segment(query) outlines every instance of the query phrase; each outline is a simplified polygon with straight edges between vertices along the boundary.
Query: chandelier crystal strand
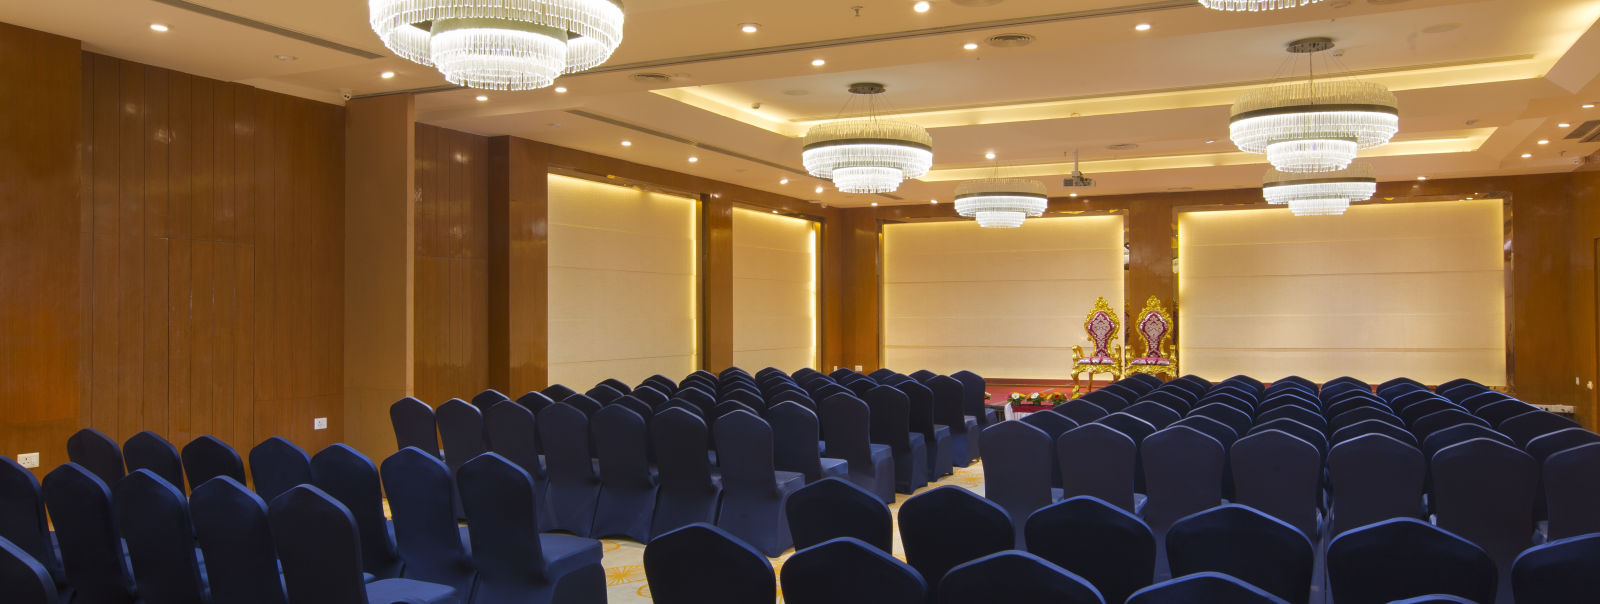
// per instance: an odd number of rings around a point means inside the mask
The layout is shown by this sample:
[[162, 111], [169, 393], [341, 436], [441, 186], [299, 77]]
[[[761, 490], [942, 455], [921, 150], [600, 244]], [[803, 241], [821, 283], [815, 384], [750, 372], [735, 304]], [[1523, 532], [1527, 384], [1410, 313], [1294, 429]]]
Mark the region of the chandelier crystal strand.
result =
[[1395, 96], [1385, 87], [1376, 83], [1347, 80], [1336, 80], [1279, 85], [1246, 93], [1233, 105], [1230, 126], [1231, 138], [1241, 151], [1266, 155], [1275, 168], [1288, 172], [1323, 172], [1343, 169], [1353, 161], [1357, 152], [1387, 144], [1398, 131], [1398, 111]]
[[1376, 193], [1377, 181], [1374, 168], [1367, 163], [1355, 163], [1345, 170], [1321, 173], [1297, 173], [1269, 170], [1263, 179], [1263, 197], [1271, 204], [1286, 204], [1297, 216], [1312, 215], [1342, 215], [1352, 202], [1369, 200]]
[[1024, 224], [1026, 215], [1020, 212], [1002, 212], [984, 211], [975, 213], [976, 221], [981, 228], [1019, 228]]
[[557, 76], [592, 68], [608, 60], [622, 40], [624, 17], [621, 3], [610, 0], [369, 0], [370, 25], [390, 50], [411, 61], [439, 68], [449, 81], [470, 87], [503, 90], [525, 90], [549, 86]]
[[992, 178], [961, 183], [956, 190], [955, 205], [958, 215], [976, 218], [981, 228], [1016, 228], [1022, 225], [1026, 217], [1041, 216], [1048, 206], [1047, 189], [1042, 182], [1023, 179]]
[[1210, 9], [1233, 12], [1258, 12], [1294, 8], [1317, 3], [1322, 0], [1199, 0], [1201, 5]]
[[804, 139], [803, 164], [812, 176], [832, 180], [840, 192], [872, 194], [896, 191], [903, 180], [918, 178], [927, 174], [933, 163], [932, 140], [925, 128], [909, 122], [865, 118], [822, 124], [809, 129]]

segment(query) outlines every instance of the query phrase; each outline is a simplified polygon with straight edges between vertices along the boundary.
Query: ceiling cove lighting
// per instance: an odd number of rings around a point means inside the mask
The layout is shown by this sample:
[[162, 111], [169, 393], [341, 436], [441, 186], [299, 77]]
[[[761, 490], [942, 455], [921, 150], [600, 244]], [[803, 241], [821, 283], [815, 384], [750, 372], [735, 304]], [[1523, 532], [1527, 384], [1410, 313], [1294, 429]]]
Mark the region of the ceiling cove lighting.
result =
[[957, 212], [961, 216], [975, 218], [981, 228], [1018, 228], [1024, 223], [1025, 218], [1041, 216], [1047, 207], [1047, 189], [1041, 181], [1020, 179], [991, 178], [964, 182], [957, 186], [954, 204]]
[[886, 91], [885, 85], [874, 83], [856, 83], [849, 87], [850, 93], [868, 98], [867, 117], [839, 120], [814, 126], [805, 134], [802, 161], [808, 172], [819, 178], [832, 180], [839, 191], [846, 193], [876, 194], [896, 191], [903, 180], [918, 178], [927, 174], [933, 163], [932, 139], [927, 130], [912, 122], [877, 119], [874, 97]]
[[464, 2], [460, 0], [369, 0], [370, 25], [389, 49], [404, 58], [420, 64], [435, 67], [452, 83], [473, 88], [501, 90], [527, 90], [548, 87], [561, 75], [587, 70], [606, 62], [622, 41], [624, 16], [620, 0], [501, 0]]
[[[1230, 123], [1231, 138], [1241, 151], [1265, 155], [1277, 170], [1296, 173], [1337, 171], [1348, 167], [1359, 151], [1387, 144], [1398, 130], [1398, 111], [1396, 97], [1384, 85], [1348, 79], [1317, 81], [1314, 70], [1308, 81], [1277, 85], [1249, 92], [1239, 98], [1232, 107]], [[1326, 38], [1309, 38], [1292, 42], [1287, 49], [1292, 53], [1305, 54], [1312, 59], [1316, 53], [1333, 48], [1333, 40]]]
[[1373, 166], [1365, 163], [1355, 163], [1346, 169], [1332, 172], [1314, 173], [1293, 173], [1270, 169], [1263, 180], [1263, 196], [1269, 204], [1287, 205], [1296, 216], [1327, 215], [1342, 215], [1352, 202], [1369, 200], [1376, 193], [1377, 181]]
[[1293, 8], [1317, 3], [1322, 0], [1198, 0], [1201, 5], [1211, 9], [1234, 12], [1257, 12]]

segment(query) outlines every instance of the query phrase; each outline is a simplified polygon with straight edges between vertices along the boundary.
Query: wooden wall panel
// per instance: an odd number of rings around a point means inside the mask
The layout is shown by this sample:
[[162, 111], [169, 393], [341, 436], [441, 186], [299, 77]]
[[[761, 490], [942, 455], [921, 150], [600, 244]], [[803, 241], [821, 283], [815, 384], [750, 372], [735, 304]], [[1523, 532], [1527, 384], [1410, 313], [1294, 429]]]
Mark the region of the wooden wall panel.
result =
[[[699, 355], [701, 368], [717, 373], [733, 365], [733, 218], [731, 201], [718, 196], [702, 195], [700, 203], [699, 255], [700, 291], [700, 319]], [[760, 368], [746, 368], [753, 371]]]
[[488, 138], [423, 124], [416, 124], [416, 248], [415, 377], [414, 396], [435, 405], [453, 397], [465, 399], [489, 386], [488, 321]]
[[501, 136], [490, 139], [490, 174], [488, 182], [488, 213], [490, 256], [488, 264], [490, 384], [511, 396], [548, 386], [548, 170], [549, 146], [514, 137]]
[[1597, 411], [1597, 390], [1600, 386], [1600, 357], [1596, 354], [1600, 343], [1600, 310], [1597, 306], [1597, 295], [1600, 291], [1600, 276], [1595, 269], [1600, 256], [1600, 156], [1591, 156], [1586, 166], [1573, 174], [1569, 183], [1568, 197], [1571, 205], [1570, 236], [1570, 282], [1567, 296], [1569, 300], [1571, 356], [1575, 382], [1562, 381], [1562, 385], [1570, 388], [1578, 410], [1577, 416], [1583, 424], [1592, 430], [1600, 423], [1600, 415]]
[[155, 430], [179, 446], [204, 433], [219, 437], [243, 452], [267, 436], [284, 435], [311, 451], [342, 439], [342, 426], [335, 420], [327, 431], [312, 432], [312, 417], [330, 417], [342, 395], [342, 313], [316, 310], [342, 307], [343, 108], [83, 52], [85, 132], [83, 216], [89, 216], [85, 318], [87, 346], [83, 355], [88, 411], [82, 422], [121, 440], [140, 430]]

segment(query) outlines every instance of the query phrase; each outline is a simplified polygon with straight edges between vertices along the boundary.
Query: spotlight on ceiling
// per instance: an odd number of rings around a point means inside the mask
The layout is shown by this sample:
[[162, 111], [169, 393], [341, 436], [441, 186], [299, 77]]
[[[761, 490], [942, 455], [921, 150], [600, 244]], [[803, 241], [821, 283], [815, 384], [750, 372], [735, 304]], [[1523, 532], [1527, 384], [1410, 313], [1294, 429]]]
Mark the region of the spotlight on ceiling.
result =
[[931, 3], [927, 0], [920, 0], [913, 5], [913, 11], [920, 13], [927, 13], [931, 8]]

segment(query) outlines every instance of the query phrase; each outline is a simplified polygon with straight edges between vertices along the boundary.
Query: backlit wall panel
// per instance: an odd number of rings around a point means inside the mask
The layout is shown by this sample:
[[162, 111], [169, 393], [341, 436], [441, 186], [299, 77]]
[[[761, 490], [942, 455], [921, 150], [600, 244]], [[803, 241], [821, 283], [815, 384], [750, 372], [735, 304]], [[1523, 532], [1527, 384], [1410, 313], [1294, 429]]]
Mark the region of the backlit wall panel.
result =
[[1123, 304], [1124, 236], [1123, 216], [1030, 219], [1019, 229], [983, 229], [970, 221], [894, 224], [884, 226], [884, 365], [906, 373], [924, 368], [945, 374], [967, 368], [989, 378], [1065, 378], [1070, 370], [1073, 345], [1089, 345], [1082, 323], [1100, 295], [1120, 310]]
[[581, 391], [610, 376], [634, 385], [655, 372], [678, 379], [697, 368], [697, 291], [696, 256], [697, 204], [695, 200], [553, 175], [549, 177], [549, 380]]
[[1179, 218], [1180, 358], [1183, 372], [1215, 380], [1242, 373], [1267, 380], [1295, 373], [1319, 382], [1347, 374], [1375, 384], [1402, 375], [1433, 385], [1463, 376], [1495, 387], [1506, 384], [1504, 234], [1501, 200], [1453, 202], [1360, 205], [1337, 217], [1294, 217], [1288, 210], [1252, 210], [1182, 213]]
[[815, 367], [817, 356], [817, 262], [819, 231], [815, 222], [735, 207], [732, 220], [733, 264], [733, 328], [734, 364], [752, 372], [769, 365], [790, 372], [803, 367]]

